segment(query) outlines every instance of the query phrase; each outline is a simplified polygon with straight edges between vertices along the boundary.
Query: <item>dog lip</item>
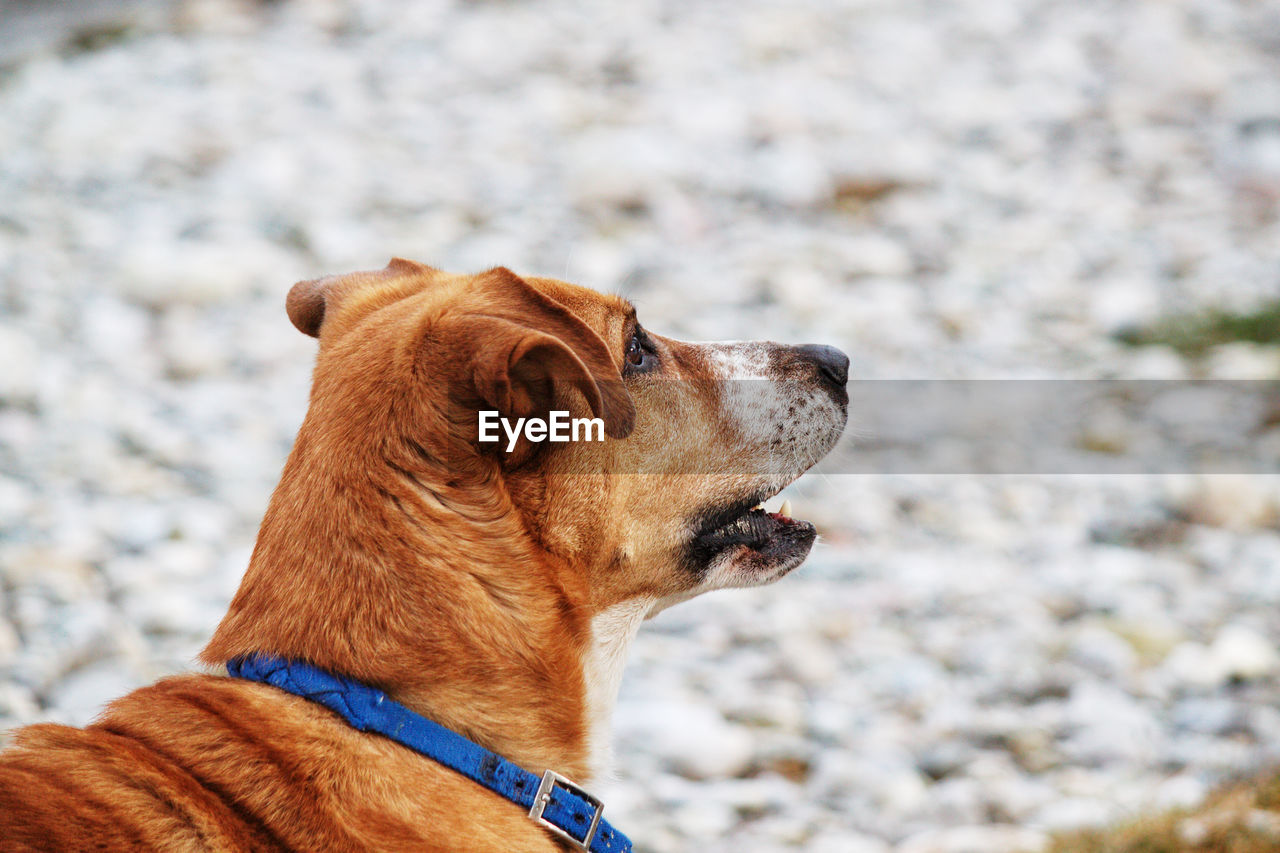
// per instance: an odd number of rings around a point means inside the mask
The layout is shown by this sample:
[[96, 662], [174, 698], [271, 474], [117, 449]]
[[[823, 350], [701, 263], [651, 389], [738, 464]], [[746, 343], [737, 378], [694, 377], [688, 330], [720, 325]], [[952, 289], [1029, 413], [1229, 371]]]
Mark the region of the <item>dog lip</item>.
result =
[[745, 559], [748, 566], [754, 566], [749, 572], [755, 576], [755, 583], [768, 583], [781, 577], [802, 564], [817, 538], [816, 530], [811, 523], [796, 519], [793, 524], [780, 527], [763, 541], [740, 543], [727, 543], [717, 548], [709, 548], [713, 554], [736, 553], [733, 559]]
[[755, 507], [781, 491], [781, 487], [776, 490], [763, 490], [718, 510], [711, 511], [704, 514], [696, 520], [692, 539], [698, 540], [734, 522], [741, 517], [747, 514]]
[[709, 518], [699, 528], [693, 539], [693, 546], [707, 555], [721, 552], [734, 546], [744, 546], [760, 553], [767, 553], [771, 544], [786, 540], [811, 538], [817, 533], [811, 522], [753, 508], [759, 501], [737, 503], [728, 509]]

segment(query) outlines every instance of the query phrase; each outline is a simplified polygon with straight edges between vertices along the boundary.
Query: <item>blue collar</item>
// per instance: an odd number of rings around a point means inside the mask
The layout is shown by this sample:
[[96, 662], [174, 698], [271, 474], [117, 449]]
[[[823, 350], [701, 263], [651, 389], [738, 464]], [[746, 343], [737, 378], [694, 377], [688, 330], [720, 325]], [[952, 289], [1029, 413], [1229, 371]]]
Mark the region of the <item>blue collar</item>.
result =
[[341, 676], [332, 675], [304, 663], [284, 660], [259, 653], [230, 660], [227, 671], [233, 676], [266, 683], [318, 703], [344, 717], [356, 730], [377, 732], [448, 767], [528, 810], [529, 818], [559, 838], [567, 841], [576, 849], [598, 853], [629, 853], [633, 847], [629, 839], [601, 818], [603, 804], [568, 779], [548, 769], [540, 778], [490, 751], [389, 699], [382, 691]]

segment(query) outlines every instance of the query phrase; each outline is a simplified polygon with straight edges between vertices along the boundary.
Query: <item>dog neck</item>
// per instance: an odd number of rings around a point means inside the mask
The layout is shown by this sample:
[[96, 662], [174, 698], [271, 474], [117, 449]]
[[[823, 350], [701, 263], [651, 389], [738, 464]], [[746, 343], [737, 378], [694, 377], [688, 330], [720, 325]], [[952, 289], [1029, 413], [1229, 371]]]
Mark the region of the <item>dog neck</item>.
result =
[[654, 602], [649, 598], [637, 598], [611, 606], [593, 617], [591, 622], [592, 642], [584, 667], [591, 779], [600, 779], [610, 774], [612, 762], [611, 721], [630, 647]]
[[[590, 743], [602, 744], [627, 642], [635, 629], [601, 628], [596, 644], [582, 580], [525, 536], [520, 519], [490, 481], [468, 489], [455, 485], [438, 491], [397, 477], [370, 478], [368, 460], [351, 462], [345, 473], [332, 466], [318, 479], [302, 434], [264, 519], [248, 570], [228, 612], [200, 659], [214, 665], [255, 651], [300, 660], [384, 690], [391, 698], [536, 773], [547, 767], [579, 780], [588, 778]], [[609, 683], [608, 689], [594, 687], [597, 671]]]

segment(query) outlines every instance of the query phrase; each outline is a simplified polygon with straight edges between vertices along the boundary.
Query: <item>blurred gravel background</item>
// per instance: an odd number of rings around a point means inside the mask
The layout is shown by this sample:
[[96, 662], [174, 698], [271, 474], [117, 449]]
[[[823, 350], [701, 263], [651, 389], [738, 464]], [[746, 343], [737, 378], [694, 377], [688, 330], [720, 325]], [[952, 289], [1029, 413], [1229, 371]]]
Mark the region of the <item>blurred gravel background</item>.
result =
[[[1168, 346], [1123, 347], [1115, 333], [1179, 312], [1253, 310], [1280, 295], [1280, 5], [1240, 0], [851, 0], [847, 2], [663, 2], [317, 0], [84, 3], [9, 0], [0, 11], [0, 728], [47, 719], [86, 723], [109, 698], [190, 664], [234, 592], [261, 515], [304, 410], [313, 344], [286, 321], [283, 294], [299, 278], [381, 266], [395, 253], [460, 271], [501, 264], [628, 293], [651, 328], [677, 336], [826, 342], [845, 348], [858, 378], [1280, 378], [1280, 348], [1228, 341], [1192, 358]], [[807, 568], [768, 590], [717, 594], [663, 613], [640, 637], [617, 716], [618, 778], [604, 789], [611, 817], [647, 851], [1007, 851], [1040, 849], [1050, 830], [1113, 821], [1152, 807], [1196, 803], [1214, 781], [1280, 760], [1280, 480], [1274, 477], [970, 477], [810, 475], [790, 490], [797, 510], [827, 533]]]

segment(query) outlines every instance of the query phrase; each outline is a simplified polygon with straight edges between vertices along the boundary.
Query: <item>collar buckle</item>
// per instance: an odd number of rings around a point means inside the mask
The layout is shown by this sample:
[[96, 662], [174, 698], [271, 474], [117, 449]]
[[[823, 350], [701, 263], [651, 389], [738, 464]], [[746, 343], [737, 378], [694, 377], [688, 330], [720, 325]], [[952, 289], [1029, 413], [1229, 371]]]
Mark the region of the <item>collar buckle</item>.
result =
[[[528, 815], [534, 822], [542, 826], [558, 837], [567, 841], [580, 850], [589, 851], [600, 822], [604, 804], [571, 780], [547, 768], [543, 775]], [[550, 803], [554, 789], [558, 787], [564, 789], [588, 803], [594, 810], [584, 837], [577, 838], [565, 829], [543, 816], [544, 811]]]

